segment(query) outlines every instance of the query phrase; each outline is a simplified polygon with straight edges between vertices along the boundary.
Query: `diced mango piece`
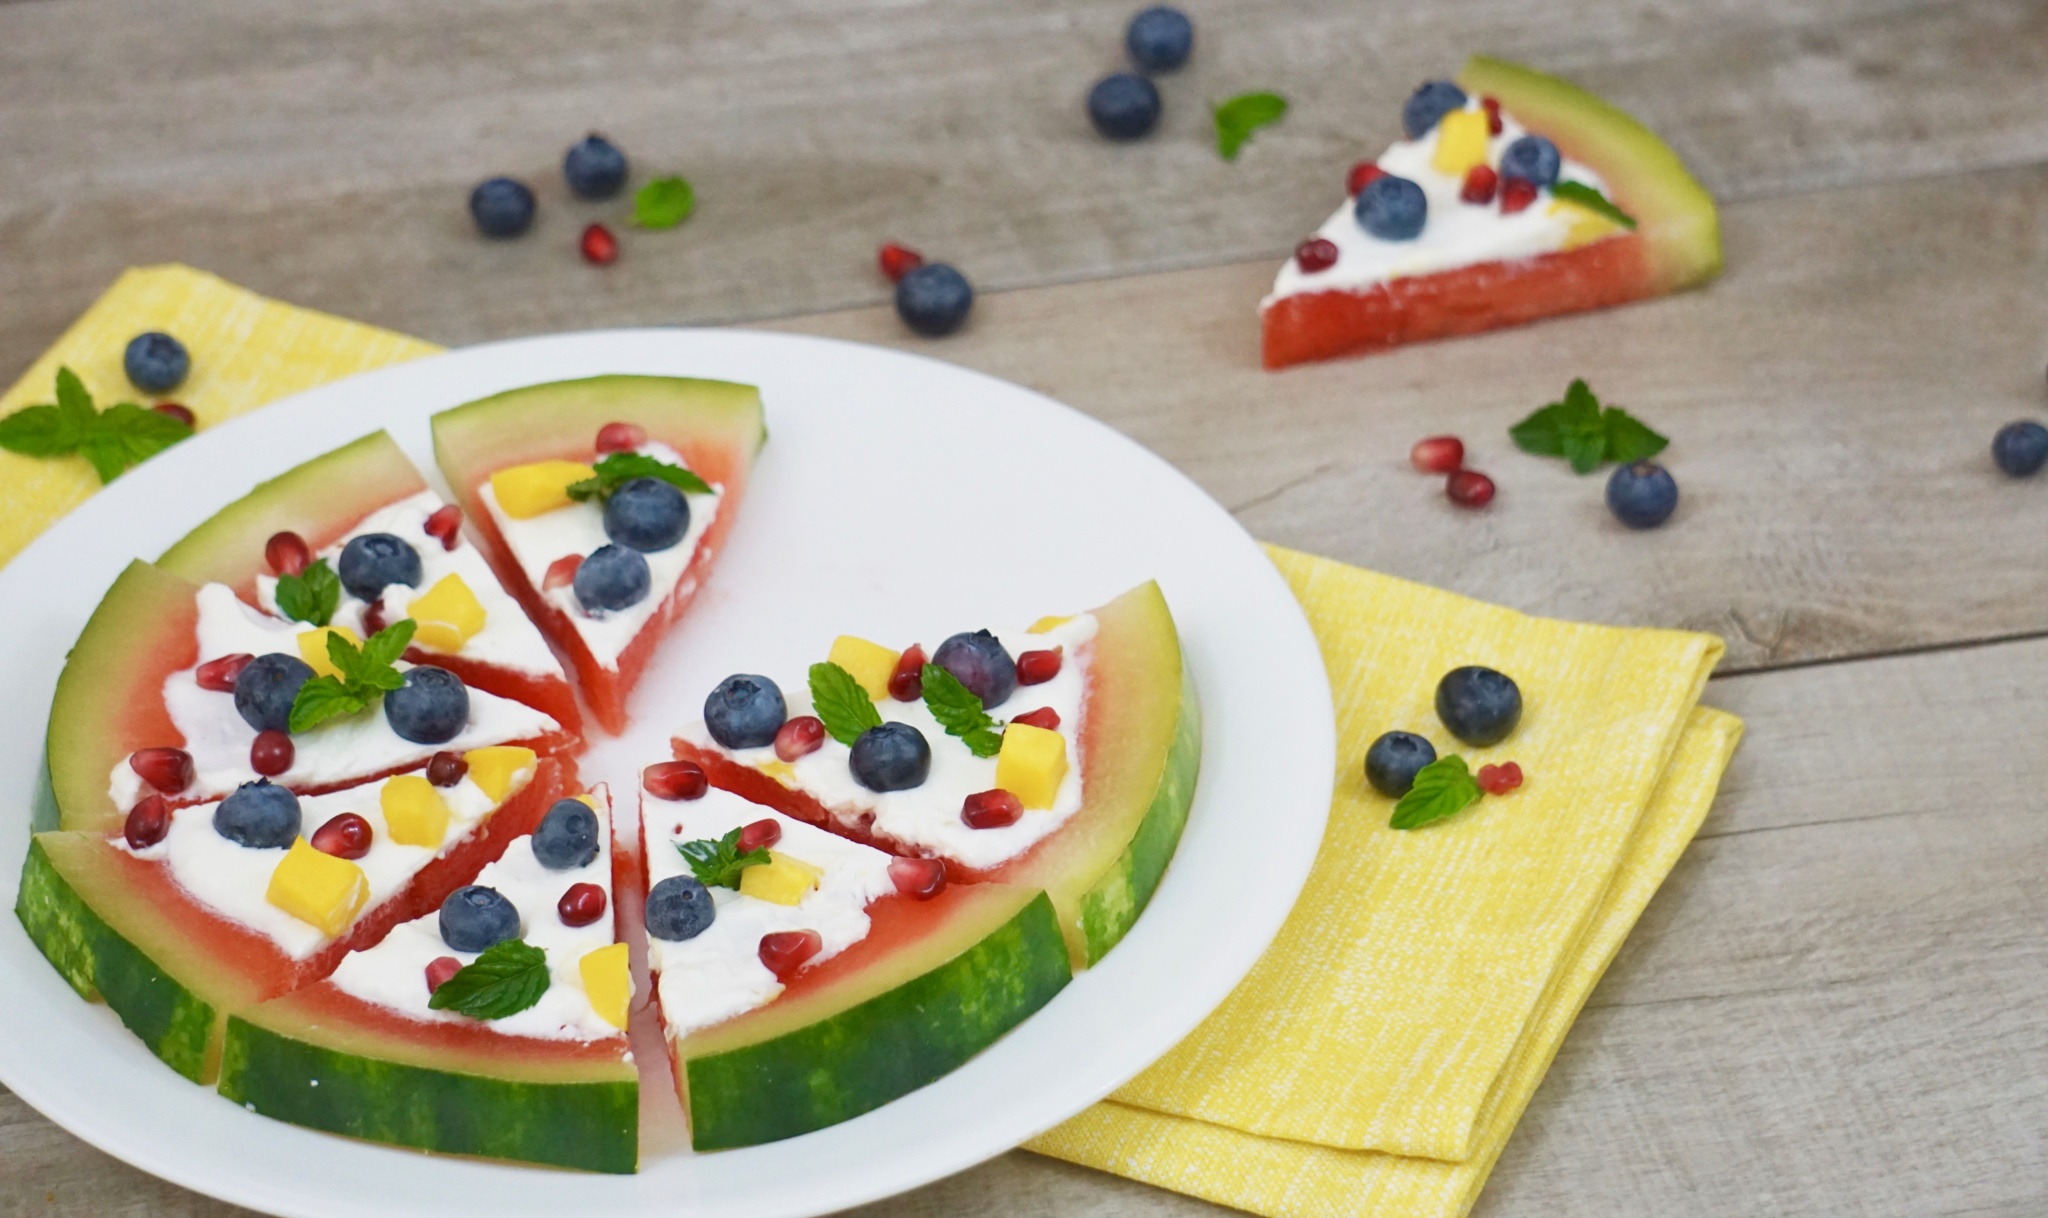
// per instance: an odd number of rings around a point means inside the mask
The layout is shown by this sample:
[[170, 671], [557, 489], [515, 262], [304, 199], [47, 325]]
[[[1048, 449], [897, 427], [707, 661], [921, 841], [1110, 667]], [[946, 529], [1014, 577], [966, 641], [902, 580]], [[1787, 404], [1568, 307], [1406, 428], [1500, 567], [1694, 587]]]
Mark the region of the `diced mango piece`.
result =
[[332, 662], [328, 651], [327, 638], [329, 634], [336, 634], [358, 648], [362, 646], [362, 638], [349, 628], [341, 626], [327, 626], [300, 632], [295, 639], [301, 657], [314, 671], [316, 675], [340, 678], [341, 672]]
[[571, 504], [567, 489], [573, 483], [594, 477], [596, 473], [591, 466], [567, 460], [547, 460], [498, 470], [490, 476], [491, 487], [500, 509], [513, 519], [528, 519]]
[[1036, 634], [1043, 634], [1055, 629], [1072, 620], [1072, 615], [1050, 615], [1039, 618], [1029, 629], [1027, 633]]
[[627, 1027], [633, 989], [629, 968], [628, 946], [624, 943], [615, 943], [586, 953], [579, 961], [579, 971], [587, 997], [596, 1015], [621, 1030]]
[[829, 661], [845, 669], [868, 694], [872, 701], [881, 701], [889, 696], [889, 682], [902, 653], [861, 638], [842, 635], [835, 639], [828, 657]]
[[770, 851], [770, 863], [746, 867], [742, 872], [739, 890], [742, 894], [786, 906], [796, 906], [824, 874], [820, 868], [779, 852]]
[[778, 759], [770, 759], [756, 763], [755, 768], [760, 772], [772, 778], [786, 787], [794, 787], [796, 783], [793, 767], [789, 764]]
[[434, 650], [449, 653], [456, 653], [485, 626], [486, 612], [474, 593], [460, 575], [451, 573], [435, 583], [427, 592], [413, 598], [406, 613], [416, 623], [415, 642]]
[[571, 797], [583, 803], [595, 812], [603, 811], [594, 795], [590, 793], [584, 793]]
[[1568, 250], [1592, 243], [1624, 230], [1620, 224], [1590, 209], [1565, 200], [1555, 200], [1549, 205], [1548, 214], [1562, 218], [1569, 224], [1562, 248]]
[[1432, 167], [1439, 172], [1461, 180], [1473, 167], [1486, 162], [1489, 139], [1489, 118], [1483, 110], [1460, 109], [1447, 112], [1439, 122], [1438, 141], [1432, 160]]
[[531, 774], [538, 757], [532, 749], [516, 746], [491, 746], [465, 751], [464, 759], [468, 766], [467, 777], [496, 803], [503, 803]]
[[395, 843], [438, 850], [445, 839], [450, 817], [448, 806], [438, 790], [423, 775], [403, 773], [386, 780], [380, 795], [380, 806], [390, 839]]
[[315, 850], [304, 838], [298, 838], [275, 869], [266, 890], [267, 902], [334, 938], [346, 930], [367, 902], [370, 889], [362, 869], [354, 862]]
[[1049, 809], [1053, 807], [1068, 768], [1065, 738], [1060, 733], [1026, 724], [1012, 723], [1005, 728], [997, 762], [996, 785], [1015, 794], [1026, 809]]

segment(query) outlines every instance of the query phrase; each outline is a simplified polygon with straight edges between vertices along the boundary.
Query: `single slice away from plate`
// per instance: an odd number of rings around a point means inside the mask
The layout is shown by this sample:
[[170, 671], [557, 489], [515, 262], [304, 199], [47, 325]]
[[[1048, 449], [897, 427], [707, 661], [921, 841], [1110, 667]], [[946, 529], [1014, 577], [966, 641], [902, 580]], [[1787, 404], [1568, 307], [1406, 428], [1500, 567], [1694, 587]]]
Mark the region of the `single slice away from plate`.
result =
[[[270, 1117], [334, 1133], [433, 1151], [613, 1172], [633, 1172], [638, 1164], [638, 1080], [625, 1029], [633, 994], [627, 948], [616, 927], [610, 797], [602, 785], [585, 795], [560, 799], [546, 811], [533, 835], [519, 837], [446, 902], [394, 928], [378, 944], [349, 953], [325, 981], [236, 1014], [228, 1023], [219, 1088], [223, 1096]], [[434, 1008], [437, 991], [450, 1002]]]
[[616, 735], [626, 727], [626, 698], [663, 637], [700, 590], [733, 524], [765, 432], [759, 393], [750, 385], [672, 377], [607, 376], [525, 387], [442, 412], [432, 419], [436, 459], [467, 515], [482, 535], [495, 569], [545, 633], [573, 662], [583, 694], [599, 724]]
[[1322, 243], [1289, 259], [1260, 308], [1265, 366], [1271, 368], [1501, 327], [1660, 295], [1707, 281], [1721, 268], [1718, 220], [1712, 199], [1669, 147], [1629, 115], [1565, 81], [1481, 55], [1469, 60], [1457, 83], [1431, 82], [1410, 103], [1415, 128], [1378, 158], [1371, 178], [1314, 234]]

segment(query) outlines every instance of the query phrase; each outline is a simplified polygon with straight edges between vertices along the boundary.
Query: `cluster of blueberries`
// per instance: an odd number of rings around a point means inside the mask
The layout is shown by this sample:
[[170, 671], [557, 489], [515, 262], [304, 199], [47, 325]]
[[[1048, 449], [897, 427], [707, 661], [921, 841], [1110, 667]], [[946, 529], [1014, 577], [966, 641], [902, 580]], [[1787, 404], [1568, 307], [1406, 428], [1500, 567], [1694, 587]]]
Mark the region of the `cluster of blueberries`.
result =
[[[522, 916], [514, 904], [499, 891], [488, 886], [472, 884], [455, 890], [441, 904], [437, 924], [443, 941], [455, 952], [480, 953], [502, 941], [518, 938], [522, 932]], [[595, 812], [581, 800], [566, 797], [554, 804], [531, 836], [531, 847], [538, 862], [551, 872], [587, 867], [598, 855], [600, 826]]]
[[[501, 176], [488, 179], [473, 188], [468, 205], [477, 228], [487, 236], [502, 238], [518, 237], [530, 228], [537, 208], [534, 193], [525, 183], [511, 177]], [[624, 153], [603, 137], [593, 133], [569, 148], [563, 160], [563, 174], [571, 191], [581, 199], [600, 200], [614, 197], [625, 186], [629, 168]]]
[[[1502, 672], [1481, 666], [1461, 666], [1441, 678], [1434, 698], [1438, 719], [1453, 736], [1474, 747], [1487, 747], [1506, 738], [1516, 728], [1523, 708], [1518, 685]], [[1405, 731], [1388, 731], [1372, 743], [1363, 764], [1369, 785], [1387, 796], [1397, 798], [1409, 792], [1420, 770], [1437, 759], [1436, 749], [1425, 737]]]
[[573, 577], [572, 588], [580, 606], [592, 616], [623, 609], [645, 600], [651, 591], [651, 571], [644, 555], [671, 549], [687, 534], [691, 517], [684, 492], [672, 484], [656, 477], [639, 477], [619, 485], [603, 506], [603, 526], [612, 543], [599, 548], [582, 561]]
[[1180, 9], [1157, 5], [1139, 12], [1130, 22], [1125, 33], [1125, 49], [1138, 71], [1117, 72], [1094, 84], [1087, 97], [1087, 113], [1096, 130], [1108, 139], [1135, 140], [1152, 132], [1161, 114], [1161, 98], [1157, 88], [1145, 73], [1170, 72], [1183, 66], [1191, 55], [1194, 34], [1191, 21]]
[[[1383, 174], [1361, 189], [1353, 206], [1359, 224], [1372, 236], [1391, 241], [1415, 239], [1422, 231], [1427, 221], [1427, 198], [1421, 187], [1412, 180]], [[1503, 152], [1498, 172], [1503, 182], [1520, 178], [1539, 188], [1554, 186], [1561, 171], [1561, 156], [1554, 142], [1539, 135], [1525, 135], [1511, 142]], [[1436, 127], [1446, 113], [1465, 107], [1469, 96], [1453, 82], [1438, 80], [1421, 84], [1403, 105], [1403, 131], [1410, 140], [1421, 139]]]

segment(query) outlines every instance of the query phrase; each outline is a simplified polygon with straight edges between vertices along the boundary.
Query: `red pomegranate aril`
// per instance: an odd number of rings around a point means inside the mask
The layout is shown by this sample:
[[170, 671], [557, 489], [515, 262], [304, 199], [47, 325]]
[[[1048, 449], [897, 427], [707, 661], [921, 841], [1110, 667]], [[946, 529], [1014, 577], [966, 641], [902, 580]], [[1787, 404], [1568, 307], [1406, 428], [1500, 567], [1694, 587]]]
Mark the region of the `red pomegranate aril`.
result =
[[1525, 178], [1507, 178], [1500, 186], [1499, 195], [1502, 214], [1513, 214], [1524, 210], [1534, 202], [1539, 191], [1534, 183]]
[[961, 820], [971, 828], [984, 829], [1007, 827], [1017, 822], [1023, 811], [1021, 800], [1012, 792], [999, 788], [968, 795], [963, 802]]
[[265, 544], [265, 558], [272, 571], [279, 576], [301, 574], [311, 562], [311, 551], [305, 539], [293, 532], [285, 531], [272, 535]]
[[1295, 259], [1304, 273], [1317, 273], [1335, 265], [1339, 257], [1338, 247], [1328, 239], [1317, 237], [1303, 241], [1295, 248]]
[[250, 749], [250, 765], [260, 776], [275, 777], [289, 770], [295, 758], [295, 746], [290, 736], [285, 732], [273, 729], [268, 729], [258, 733], [252, 742]]
[[933, 899], [946, 888], [945, 866], [941, 860], [926, 858], [895, 858], [889, 864], [889, 874], [898, 893], [920, 901]]
[[597, 434], [595, 444], [596, 452], [606, 454], [634, 450], [647, 441], [647, 433], [643, 427], [629, 422], [616, 421], [602, 425]]
[[800, 930], [770, 933], [761, 938], [758, 949], [759, 958], [780, 980], [787, 982], [801, 969], [802, 965], [823, 949], [822, 938], [816, 930]]
[[878, 266], [884, 276], [892, 283], [898, 282], [910, 271], [923, 265], [924, 259], [917, 251], [893, 242], [882, 244], [878, 252]]
[[605, 891], [598, 885], [586, 882], [579, 882], [570, 886], [558, 901], [557, 908], [558, 916], [564, 925], [578, 927], [589, 925], [599, 920], [607, 910], [608, 900]]
[[234, 653], [200, 664], [195, 671], [195, 679], [200, 688], [215, 692], [233, 692], [238, 674], [256, 657], [247, 653]]
[[374, 835], [372, 827], [366, 819], [355, 813], [344, 812], [328, 820], [311, 836], [310, 843], [317, 851], [339, 858], [353, 860], [363, 858], [370, 850]]
[[458, 753], [444, 750], [434, 753], [426, 768], [426, 775], [431, 785], [440, 788], [448, 788], [459, 784], [469, 768], [465, 757]]
[[1060, 725], [1060, 717], [1052, 707], [1042, 707], [1033, 711], [1012, 717], [1009, 722], [1022, 724], [1056, 731]]
[[927, 662], [927, 656], [921, 645], [913, 644], [902, 653], [890, 678], [888, 687], [891, 698], [899, 701], [914, 702], [922, 699], [922, 669]]
[[383, 602], [379, 600], [368, 604], [363, 611], [363, 633], [366, 637], [378, 633], [388, 625], [384, 617]]
[[1486, 505], [1495, 497], [1496, 489], [1494, 481], [1482, 473], [1470, 470], [1458, 470], [1449, 475], [1446, 485], [1446, 492], [1451, 501], [1466, 508], [1478, 508]]
[[167, 835], [170, 819], [168, 804], [158, 795], [150, 794], [139, 801], [128, 813], [124, 823], [124, 837], [132, 849], [141, 850], [157, 844]]
[[777, 757], [784, 762], [793, 762], [816, 751], [822, 745], [826, 732], [821, 720], [814, 716], [804, 715], [789, 718], [776, 733], [773, 744]]
[[1464, 447], [1461, 440], [1452, 436], [1432, 436], [1417, 442], [1411, 450], [1411, 463], [1416, 470], [1427, 473], [1447, 474], [1461, 468], [1464, 458]]
[[196, 419], [194, 414], [188, 407], [176, 402], [160, 402], [150, 408], [155, 412], [176, 419], [190, 428], [196, 427]]
[[430, 961], [425, 968], [425, 980], [430, 996], [464, 967], [459, 959], [451, 956], [442, 956]]
[[544, 591], [551, 591], [570, 586], [582, 561], [581, 556], [571, 554], [554, 560], [545, 571], [542, 586]]
[[459, 543], [461, 526], [463, 521], [462, 509], [457, 504], [446, 504], [430, 514], [424, 523], [424, 531], [442, 543], [444, 550], [453, 551]]
[[765, 818], [749, 823], [742, 827], [737, 849], [743, 854], [754, 850], [771, 848], [781, 840], [782, 830], [780, 823], [772, 818]]
[[1497, 765], [1491, 764], [1480, 766], [1476, 776], [1477, 784], [1488, 794], [1499, 796], [1520, 787], [1525, 779], [1517, 762], [1509, 761]]
[[702, 797], [708, 788], [708, 780], [702, 768], [695, 763], [687, 761], [669, 761], [648, 766], [643, 772], [643, 785], [648, 792], [664, 800], [692, 800]]
[[1355, 164], [1349, 172], [1347, 179], [1347, 190], [1350, 195], [1356, 196], [1371, 182], [1384, 175], [1384, 171], [1372, 161], [1362, 161]]
[[1017, 680], [1020, 685], [1036, 685], [1049, 681], [1058, 675], [1061, 670], [1063, 657], [1063, 647], [1022, 652], [1016, 662]]
[[1503, 129], [1500, 108], [1500, 104], [1497, 99], [1489, 96], [1481, 99], [1482, 108], [1488, 118], [1488, 129], [1490, 135], [1499, 135]]
[[596, 265], [609, 265], [616, 260], [619, 250], [617, 238], [607, 227], [600, 223], [592, 223], [584, 230], [579, 243], [581, 253], [585, 260]]
[[1499, 182], [1498, 174], [1492, 167], [1481, 164], [1473, 167], [1467, 174], [1462, 184], [1460, 196], [1464, 202], [1483, 205], [1493, 201]]
[[190, 785], [194, 776], [194, 766], [192, 756], [183, 749], [167, 747], [148, 747], [136, 751], [129, 757], [129, 765], [133, 771], [159, 793], [175, 795]]

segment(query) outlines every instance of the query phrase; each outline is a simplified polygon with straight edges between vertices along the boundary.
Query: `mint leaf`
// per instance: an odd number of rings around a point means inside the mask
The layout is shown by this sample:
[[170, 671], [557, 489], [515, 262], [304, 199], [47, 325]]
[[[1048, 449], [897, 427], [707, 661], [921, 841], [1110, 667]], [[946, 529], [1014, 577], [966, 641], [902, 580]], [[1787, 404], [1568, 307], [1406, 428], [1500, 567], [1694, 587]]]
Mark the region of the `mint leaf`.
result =
[[1242, 147], [1257, 128], [1277, 121], [1287, 112], [1288, 104], [1280, 95], [1268, 92], [1251, 92], [1234, 97], [1213, 107], [1218, 152], [1226, 161], [1234, 161]]
[[1481, 792], [1462, 756], [1449, 754], [1430, 763], [1417, 772], [1413, 786], [1395, 805], [1389, 822], [1391, 829], [1412, 830], [1447, 818], [1481, 799]]
[[68, 419], [83, 431], [89, 428], [98, 413], [92, 398], [82, 381], [68, 366], [60, 366], [55, 376], [56, 408]]
[[298, 575], [284, 575], [278, 579], [274, 592], [277, 607], [285, 617], [317, 626], [327, 626], [338, 606], [341, 587], [338, 577], [324, 558], [314, 562]]
[[88, 391], [69, 367], [60, 367], [55, 377], [56, 403], [30, 406], [0, 420], [0, 448], [36, 458], [81, 454], [90, 462], [104, 485], [122, 472], [192, 434], [192, 429], [179, 420], [128, 402], [97, 412]]
[[302, 684], [293, 702], [288, 727], [291, 734], [299, 734], [332, 719], [358, 713], [369, 705], [370, 697], [363, 695], [333, 676], [312, 677]]
[[1618, 407], [1607, 407], [1602, 415], [1606, 438], [1606, 459], [1624, 464], [1647, 459], [1662, 451], [1669, 444], [1669, 440]]
[[655, 230], [674, 228], [693, 214], [695, 203], [694, 191], [689, 182], [679, 175], [649, 180], [635, 195], [633, 222], [639, 227]]
[[376, 633], [359, 649], [337, 631], [328, 632], [325, 642], [329, 660], [341, 676], [317, 676], [305, 682], [295, 697], [289, 721], [289, 732], [297, 734], [334, 718], [364, 710], [382, 694], [403, 687], [403, 676], [392, 664], [404, 652], [416, 629], [416, 623], [407, 617]]
[[81, 448], [106, 483], [128, 467], [139, 463], [193, 434], [190, 427], [176, 418], [130, 403], [121, 403], [102, 411], [94, 421]]
[[933, 716], [950, 735], [960, 738], [977, 757], [993, 757], [1001, 748], [1000, 725], [988, 716], [981, 700], [949, 671], [935, 664], [927, 663], [921, 673], [923, 700]]
[[809, 668], [809, 687], [815, 711], [830, 735], [839, 742], [850, 747], [865, 731], [881, 725], [882, 719], [867, 693], [846, 669], [827, 660]]
[[[364, 680], [380, 680], [386, 673], [403, 680], [392, 666], [403, 654], [416, 632], [417, 624], [413, 619], [404, 618], [373, 634], [362, 647]], [[395, 684], [384, 688], [398, 688]]]
[[1597, 189], [1577, 181], [1563, 180], [1550, 187], [1554, 198], [1572, 203], [1603, 216], [1629, 230], [1634, 230], [1638, 223], [1609, 200]]
[[624, 483], [640, 477], [653, 477], [669, 483], [686, 493], [707, 494], [713, 492], [713, 488], [693, 472], [640, 453], [620, 452], [605, 457], [594, 465], [594, 477], [577, 481], [566, 488], [566, 493], [573, 499], [580, 501], [607, 499]]
[[83, 438], [83, 430], [55, 404], [30, 405], [0, 420], [0, 448], [26, 456], [37, 457], [65, 456], [77, 452]]
[[448, 1010], [480, 1020], [503, 1019], [535, 1006], [549, 988], [551, 979], [544, 950], [513, 938], [493, 945], [435, 989], [428, 1002], [432, 1010]]
[[737, 850], [742, 830], [736, 827], [718, 840], [702, 839], [677, 844], [677, 848], [687, 862], [698, 881], [707, 887], [722, 886], [738, 890], [742, 873], [747, 867], [771, 863], [768, 849], [760, 848], [743, 853]]
[[1531, 454], [1564, 457], [1579, 474], [1590, 473], [1606, 461], [1631, 461], [1644, 459], [1662, 450], [1669, 441], [1616, 406], [1604, 408], [1583, 379], [1574, 379], [1561, 401], [1549, 403], [1509, 429], [1516, 446]]

